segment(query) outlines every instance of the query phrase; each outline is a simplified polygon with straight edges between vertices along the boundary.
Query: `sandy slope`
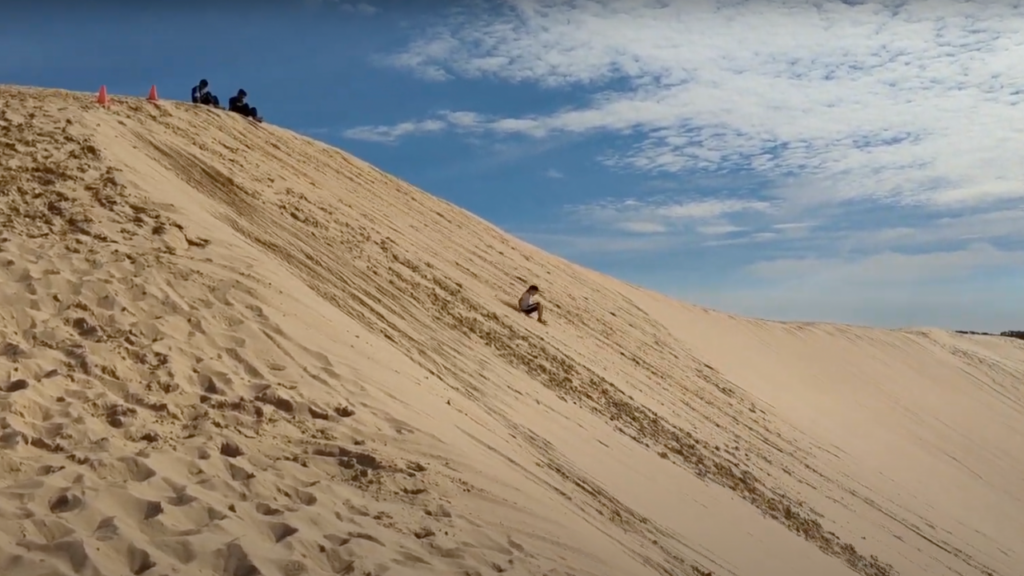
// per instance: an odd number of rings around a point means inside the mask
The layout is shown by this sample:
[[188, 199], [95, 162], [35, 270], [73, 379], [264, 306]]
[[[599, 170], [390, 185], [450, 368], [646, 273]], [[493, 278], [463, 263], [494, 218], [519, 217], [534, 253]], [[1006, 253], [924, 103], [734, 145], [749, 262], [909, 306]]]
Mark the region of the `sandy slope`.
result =
[[[93, 105], [93, 95], [0, 86], [0, 186], [3, 226], [0, 248], [0, 428], [0, 575], [60, 574], [253, 575], [348, 574], [751, 575], [1017, 575], [1024, 565], [1024, 342], [927, 331], [894, 332], [825, 324], [783, 324], [734, 317], [668, 300], [555, 258], [342, 152], [280, 129], [184, 104], [117, 99], [108, 111]], [[545, 288], [551, 323], [546, 327], [513, 312], [510, 302], [531, 281]]]

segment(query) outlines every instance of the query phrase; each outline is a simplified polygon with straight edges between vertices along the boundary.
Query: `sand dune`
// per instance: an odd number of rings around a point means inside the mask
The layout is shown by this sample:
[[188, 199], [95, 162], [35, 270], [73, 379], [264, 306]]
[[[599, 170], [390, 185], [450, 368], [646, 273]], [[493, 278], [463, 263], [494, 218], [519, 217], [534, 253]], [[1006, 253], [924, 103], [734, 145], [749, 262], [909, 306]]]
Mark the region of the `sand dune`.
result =
[[[934, 330], [889, 331], [839, 325], [778, 323], [737, 317], [680, 303], [566, 262], [343, 152], [276, 127], [186, 104], [118, 98], [105, 110], [88, 94], [4, 86], [0, 88], [0, 370], [0, 572], [3, 576], [169, 574], [238, 576], [324, 574], [714, 575], [1016, 576], [1024, 567], [1024, 342]], [[510, 308], [527, 283], [541, 284], [551, 323], [545, 327]]]

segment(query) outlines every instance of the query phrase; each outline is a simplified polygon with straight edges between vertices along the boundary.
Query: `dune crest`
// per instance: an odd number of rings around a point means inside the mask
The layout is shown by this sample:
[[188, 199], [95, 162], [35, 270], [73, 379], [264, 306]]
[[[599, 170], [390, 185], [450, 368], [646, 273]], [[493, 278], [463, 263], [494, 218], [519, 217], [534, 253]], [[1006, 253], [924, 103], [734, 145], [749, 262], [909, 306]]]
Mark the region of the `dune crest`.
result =
[[[97, 107], [91, 94], [4, 86], [0, 88], [0, 406], [0, 574], [297, 576], [302, 574], [741, 575], [1016, 575], [1024, 560], [1024, 341], [927, 330], [890, 331], [838, 325], [781, 323], [742, 318], [673, 301], [556, 258], [347, 154], [274, 126], [188, 104], [113, 97], [110, 109]], [[515, 313], [512, 302], [530, 282], [544, 289], [547, 326]]]

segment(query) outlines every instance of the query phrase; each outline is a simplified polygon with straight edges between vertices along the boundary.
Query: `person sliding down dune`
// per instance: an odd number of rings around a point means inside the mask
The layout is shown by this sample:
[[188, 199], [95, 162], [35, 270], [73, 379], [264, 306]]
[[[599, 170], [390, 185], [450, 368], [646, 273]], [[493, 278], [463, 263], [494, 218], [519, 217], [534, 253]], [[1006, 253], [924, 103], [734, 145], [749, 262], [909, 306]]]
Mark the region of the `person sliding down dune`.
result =
[[521, 296], [519, 300], [519, 311], [530, 317], [535, 311], [538, 315], [537, 320], [542, 323], [546, 323], [543, 319], [543, 305], [539, 302], [534, 301], [534, 296], [540, 293], [539, 288], [535, 285], [531, 285]]
[[249, 105], [246, 101], [247, 94], [244, 89], [239, 89], [237, 95], [230, 98], [228, 108], [229, 110], [250, 118], [258, 122], [262, 122], [264, 120], [259, 116], [256, 108]]

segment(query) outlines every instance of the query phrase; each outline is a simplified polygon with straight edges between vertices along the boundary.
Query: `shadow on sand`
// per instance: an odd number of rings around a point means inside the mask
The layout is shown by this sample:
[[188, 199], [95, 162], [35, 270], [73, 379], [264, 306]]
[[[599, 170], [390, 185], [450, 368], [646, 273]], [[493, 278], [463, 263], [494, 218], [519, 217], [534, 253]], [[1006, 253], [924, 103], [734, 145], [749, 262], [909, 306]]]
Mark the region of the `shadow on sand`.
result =
[[500, 302], [509, 308], [517, 313], [521, 314], [517, 302], [510, 301], [506, 300], [500, 300]]
[[[499, 300], [502, 304], [514, 311], [518, 314], [523, 316], [529, 319], [536, 320], [536, 315], [532, 316], [527, 316], [520, 311], [518, 304], [518, 302], [509, 301], [505, 300]], [[545, 320], [540, 323], [545, 325], [549, 322]]]

